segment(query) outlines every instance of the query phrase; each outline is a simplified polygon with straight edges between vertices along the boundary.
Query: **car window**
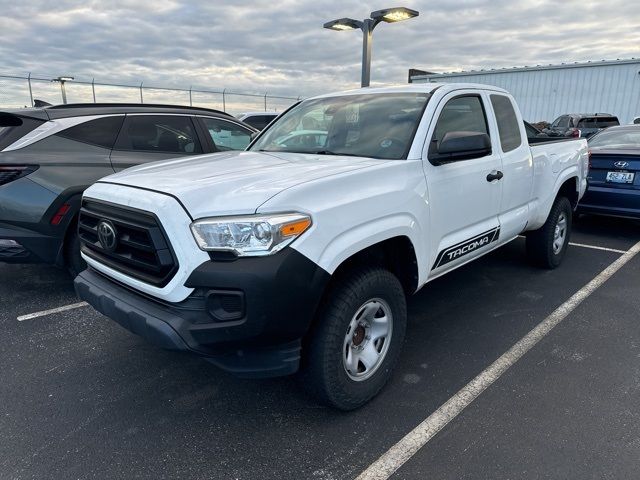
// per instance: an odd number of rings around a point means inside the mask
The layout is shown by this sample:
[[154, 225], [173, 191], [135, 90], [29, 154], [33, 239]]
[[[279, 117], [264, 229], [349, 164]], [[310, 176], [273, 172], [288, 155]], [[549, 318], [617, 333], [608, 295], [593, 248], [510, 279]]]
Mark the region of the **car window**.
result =
[[510, 99], [503, 95], [491, 95], [491, 101], [497, 121], [502, 151], [506, 153], [519, 147], [522, 143], [522, 138], [519, 125], [516, 114]]
[[555, 126], [562, 128], [564, 128], [569, 127], [570, 119], [570, 117], [568, 116], [562, 116], [557, 120], [557, 124]]
[[109, 149], [113, 148], [115, 142], [124, 120], [124, 115], [118, 116], [111, 116], [88, 121], [62, 131], [56, 135], [68, 139]]
[[22, 117], [9, 113], [4, 113], [0, 112], [0, 151], [26, 135], [44, 123], [44, 121], [30, 118]]
[[211, 118], [202, 118], [206, 128], [210, 135], [218, 151], [239, 150], [243, 150], [247, 147], [251, 140], [251, 131], [239, 125], [223, 120]]
[[640, 124], [640, 117], [636, 117], [638, 118], [635, 118], [633, 123], [636, 124]]
[[592, 117], [586, 117], [579, 120], [578, 124], [578, 128], [596, 128], [596, 119]]
[[618, 126], [619, 122], [617, 118], [615, 117], [608, 117], [604, 118], [597, 118], [596, 121], [596, 128], [607, 128], [613, 126]]
[[255, 116], [251, 116], [242, 121], [259, 130], [264, 129], [276, 116], [256, 115]]
[[483, 106], [480, 97], [476, 96], [465, 96], [452, 99], [443, 108], [438, 119], [431, 142], [431, 152], [436, 151], [439, 144], [447, 133], [456, 131], [475, 132], [489, 134]]
[[605, 130], [589, 139], [589, 146], [594, 147], [623, 148], [636, 149], [640, 148], [640, 129], [632, 128], [620, 129], [613, 129]]
[[189, 116], [171, 115], [133, 115], [128, 117], [124, 127], [118, 138], [116, 149], [121, 150], [155, 152], [191, 154], [202, 153], [201, 147], [196, 135], [192, 120]]

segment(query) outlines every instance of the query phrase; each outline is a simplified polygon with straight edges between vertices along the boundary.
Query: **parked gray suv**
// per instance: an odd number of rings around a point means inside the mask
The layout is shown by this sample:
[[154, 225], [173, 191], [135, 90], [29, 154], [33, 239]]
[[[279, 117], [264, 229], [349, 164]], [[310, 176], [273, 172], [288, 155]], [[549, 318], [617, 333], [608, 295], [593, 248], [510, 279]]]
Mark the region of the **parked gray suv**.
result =
[[85, 267], [79, 253], [76, 223], [82, 191], [100, 178], [134, 165], [170, 158], [230, 150], [243, 150], [250, 142], [250, 137], [256, 130], [225, 113], [209, 109], [160, 105], [124, 104], [76, 104], [0, 111], [0, 262], [17, 263], [49, 263], [68, 267], [73, 275]]

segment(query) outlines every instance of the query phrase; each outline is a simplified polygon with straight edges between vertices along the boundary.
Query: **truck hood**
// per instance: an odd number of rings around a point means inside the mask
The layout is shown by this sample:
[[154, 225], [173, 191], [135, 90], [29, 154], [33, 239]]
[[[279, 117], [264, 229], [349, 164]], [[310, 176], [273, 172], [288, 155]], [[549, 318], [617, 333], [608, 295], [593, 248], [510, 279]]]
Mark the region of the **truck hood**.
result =
[[275, 152], [239, 152], [235, 151], [192, 157], [188, 157], [140, 165], [101, 179], [100, 182], [107, 182], [165, 193], [177, 197], [194, 219], [213, 216], [254, 213], [259, 206], [282, 191], [297, 185], [330, 176], [389, 162], [370, 158]]

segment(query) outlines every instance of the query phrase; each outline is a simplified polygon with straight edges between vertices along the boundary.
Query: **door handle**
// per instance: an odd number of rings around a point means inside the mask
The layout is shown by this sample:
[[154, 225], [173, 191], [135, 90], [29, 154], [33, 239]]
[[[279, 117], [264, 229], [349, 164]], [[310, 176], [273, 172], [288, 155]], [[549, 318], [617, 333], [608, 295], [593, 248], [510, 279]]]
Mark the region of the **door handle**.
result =
[[495, 170], [491, 172], [491, 173], [487, 175], [486, 180], [489, 182], [491, 182], [495, 180], [501, 180], [503, 177], [504, 176], [502, 172], [497, 170]]

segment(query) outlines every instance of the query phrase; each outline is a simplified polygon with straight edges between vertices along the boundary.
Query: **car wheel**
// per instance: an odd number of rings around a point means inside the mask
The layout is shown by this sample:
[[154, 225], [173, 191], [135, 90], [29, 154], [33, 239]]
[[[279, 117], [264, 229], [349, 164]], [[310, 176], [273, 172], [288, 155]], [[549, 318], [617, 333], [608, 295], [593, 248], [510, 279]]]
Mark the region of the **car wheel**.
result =
[[68, 235], [65, 244], [65, 264], [71, 276], [73, 277], [77, 276], [80, 272], [87, 268], [87, 265], [81, 256], [80, 251], [80, 242], [75, 224], [70, 225], [71, 230]]
[[303, 352], [303, 360], [300, 378], [303, 386], [313, 397], [330, 406], [343, 410], [351, 410], [361, 406], [377, 395], [389, 379], [398, 359], [404, 339], [407, 314], [405, 293], [399, 280], [390, 272], [381, 268], [366, 268], [354, 270], [336, 282], [320, 308], [319, 315]]
[[551, 211], [544, 225], [540, 229], [527, 233], [526, 242], [527, 255], [533, 264], [542, 268], [553, 269], [560, 265], [565, 255], [569, 242], [571, 232], [572, 220], [572, 207], [570, 201], [565, 197], [558, 197], [553, 204]]

